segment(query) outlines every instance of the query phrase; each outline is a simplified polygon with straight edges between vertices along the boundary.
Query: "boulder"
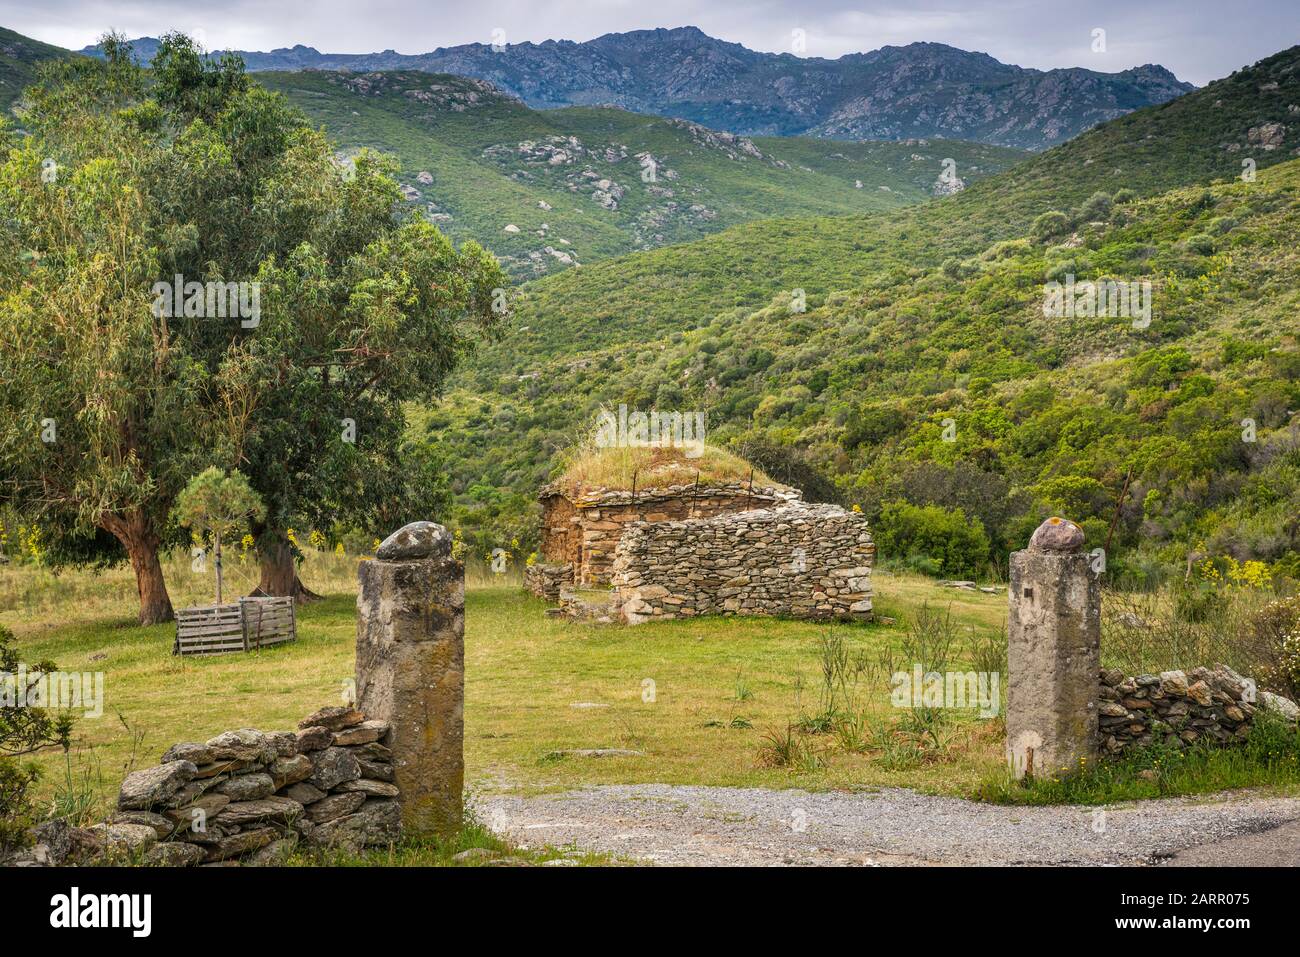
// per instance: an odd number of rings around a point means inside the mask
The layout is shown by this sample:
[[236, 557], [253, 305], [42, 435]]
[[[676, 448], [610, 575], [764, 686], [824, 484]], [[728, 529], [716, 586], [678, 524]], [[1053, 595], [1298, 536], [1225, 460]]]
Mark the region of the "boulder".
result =
[[296, 742], [299, 752], [304, 753], [322, 750], [332, 745], [334, 732], [324, 726], [315, 726], [302, 729], [296, 733]]
[[381, 544], [376, 552], [376, 558], [383, 561], [400, 561], [442, 557], [449, 555], [451, 550], [451, 536], [444, 527], [436, 523], [427, 521], [417, 521], [409, 524], [391, 534]]
[[113, 856], [120, 854], [130, 854], [146, 851], [158, 841], [158, 835], [154, 828], [147, 825], [128, 823], [102, 823], [91, 826], [88, 830], [103, 849]]
[[320, 789], [311, 784], [304, 781], [289, 786], [284, 792], [285, 796], [304, 805], [310, 805], [327, 797], [327, 792]]
[[333, 744], [341, 746], [361, 745], [380, 741], [389, 731], [388, 722], [367, 720], [358, 725], [336, 732], [333, 737]]
[[192, 803], [181, 807], [169, 809], [162, 814], [176, 825], [174, 836], [183, 837], [188, 834], [202, 831], [207, 825], [231, 800], [227, 795], [214, 793], [200, 796]]
[[72, 855], [77, 845], [76, 832], [84, 830], [70, 826], [64, 818], [57, 818], [33, 827], [30, 832], [35, 850], [40, 850], [38, 857], [43, 858], [42, 862], [57, 866], [67, 861]]
[[263, 733], [254, 729], [241, 729], [220, 734], [206, 743], [217, 760], [237, 760], [255, 762], [264, 762], [275, 758], [275, 749]]
[[209, 847], [205, 855], [205, 862], [218, 862], [241, 856], [264, 847], [279, 837], [279, 832], [273, 828], [268, 827], [258, 829], [243, 831], [224, 838]]
[[367, 846], [391, 844], [401, 837], [401, 815], [398, 802], [392, 800], [368, 799], [356, 813], [333, 820], [315, 827], [311, 833], [311, 843], [321, 846], [342, 848], [353, 851], [358, 851]]
[[296, 838], [288, 837], [273, 841], [250, 855], [246, 862], [246, 866], [261, 867], [268, 867], [283, 866], [292, 854], [297, 844]]
[[291, 757], [279, 757], [267, 768], [268, 772], [273, 781], [274, 791], [280, 791], [289, 785], [304, 781], [311, 775], [313, 768], [311, 760], [307, 754], [296, 754]]
[[273, 796], [264, 799], [248, 801], [234, 802], [224, 807], [215, 818], [215, 824], [224, 828], [237, 826], [241, 828], [250, 824], [289, 823], [304, 815], [304, 805], [286, 797]]
[[1294, 722], [1300, 720], [1300, 708], [1289, 699], [1271, 692], [1261, 691], [1258, 695], [1259, 703], [1262, 707], [1280, 714], [1286, 719]]
[[394, 781], [394, 770], [391, 763], [376, 761], [358, 756], [358, 761], [362, 774], [362, 778], [388, 782]]
[[290, 731], [266, 733], [266, 740], [278, 757], [291, 757], [298, 754], [296, 734]]
[[1200, 705], [1206, 707], [1212, 705], [1212, 692], [1208, 685], [1203, 680], [1199, 680], [1192, 683], [1187, 689], [1187, 695]]
[[1052, 517], [1043, 522], [1033, 534], [1028, 546], [1032, 550], [1054, 552], [1074, 552], [1081, 548], [1084, 542], [1084, 531], [1073, 522], [1057, 517]]
[[239, 771], [259, 766], [260, 762], [255, 762], [232, 760], [217, 761], [199, 766], [195, 775], [196, 780], [210, 779], [239, 772]]
[[354, 813], [364, 804], [366, 797], [365, 793], [355, 792], [351, 793], [342, 793], [331, 795], [307, 807], [306, 812], [307, 818], [314, 823], [320, 824]]
[[343, 793], [359, 792], [373, 797], [390, 798], [398, 798], [400, 793], [398, 788], [393, 784], [366, 778], [356, 778], [358, 779], [343, 782], [337, 786], [336, 791]]
[[191, 843], [173, 841], [159, 843], [150, 848], [143, 858], [144, 865], [172, 867], [192, 866], [201, 862], [205, 856], [204, 848]]
[[1185, 672], [1178, 670], [1160, 672], [1160, 689], [1165, 695], [1187, 696], [1189, 686]]
[[203, 744], [193, 743], [179, 743], [174, 745], [165, 752], [161, 759], [162, 763], [180, 760], [189, 761], [198, 766], [209, 764], [215, 760], [212, 750]]
[[134, 824], [147, 826], [154, 829], [159, 840], [165, 839], [176, 829], [176, 823], [164, 815], [152, 812], [140, 810], [116, 811], [109, 818], [109, 823], [118, 824]]

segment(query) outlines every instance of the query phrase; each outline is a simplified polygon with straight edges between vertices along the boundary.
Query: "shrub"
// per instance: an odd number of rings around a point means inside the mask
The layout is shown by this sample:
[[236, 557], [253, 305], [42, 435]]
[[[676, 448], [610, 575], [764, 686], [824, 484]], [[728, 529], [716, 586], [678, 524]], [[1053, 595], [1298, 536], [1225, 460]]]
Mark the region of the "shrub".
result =
[[33, 809], [28, 790], [40, 774], [35, 764], [17, 762], [8, 758], [0, 758], [0, 856], [12, 849], [23, 846], [27, 843], [27, 829], [32, 823]]
[[885, 556], [907, 560], [916, 555], [936, 563], [942, 574], [951, 577], [976, 574], [987, 558], [990, 543], [982, 523], [976, 518], [968, 518], [961, 508], [948, 509], [937, 506], [919, 506], [899, 500], [884, 503], [875, 530], [876, 545]]
[[47, 661], [27, 665], [25, 688], [17, 688], [20, 659], [17, 651], [12, 645], [14, 635], [4, 625], [0, 627], [0, 679], [12, 683], [5, 688], [14, 692], [11, 705], [7, 692], [0, 707], [0, 853], [23, 843], [33, 814], [29, 791], [39, 774], [35, 766], [16, 762], [12, 756], [27, 754], [57, 744], [67, 749], [70, 741], [71, 719], [66, 715], [51, 716], [45, 709], [25, 706], [27, 691], [46, 675], [57, 670], [57, 666]]
[[1268, 604], [1256, 615], [1251, 623], [1253, 635], [1259, 656], [1263, 662], [1258, 681], [1267, 688], [1292, 698], [1300, 697], [1300, 596], [1292, 596]]
[[1035, 239], [1043, 240], [1065, 233], [1070, 227], [1070, 221], [1066, 214], [1053, 210], [1041, 214], [1032, 222], [1031, 233]]
[[1092, 194], [1079, 210], [1079, 218], [1085, 222], [1098, 221], [1105, 221], [1109, 218], [1113, 201], [1111, 196], [1101, 191]]

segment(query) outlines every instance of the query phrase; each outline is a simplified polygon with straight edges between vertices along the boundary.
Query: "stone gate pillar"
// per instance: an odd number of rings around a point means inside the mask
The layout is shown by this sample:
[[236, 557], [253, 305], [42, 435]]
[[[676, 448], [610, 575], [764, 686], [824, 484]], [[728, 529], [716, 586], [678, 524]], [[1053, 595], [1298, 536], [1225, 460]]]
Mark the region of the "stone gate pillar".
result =
[[1017, 778], [1076, 772], [1082, 762], [1092, 763], [1097, 754], [1098, 700], [1100, 657], [1100, 585], [1082, 548], [1084, 533], [1075, 523], [1052, 517], [1036, 529], [1027, 549], [1012, 553], [1010, 560], [1008, 650], [1007, 756]]
[[415, 522], [393, 533], [378, 548], [375, 559], [360, 563], [356, 657], [357, 707], [372, 719], [388, 722], [391, 728], [382, 743], [391, 749], [395, 779], [400, 795], [403, 828], [412, 833], [452, 834], [462, 825], [463, 776], [464, 566], [451, 557], [451, 537], [444, 527], [431, 522]]

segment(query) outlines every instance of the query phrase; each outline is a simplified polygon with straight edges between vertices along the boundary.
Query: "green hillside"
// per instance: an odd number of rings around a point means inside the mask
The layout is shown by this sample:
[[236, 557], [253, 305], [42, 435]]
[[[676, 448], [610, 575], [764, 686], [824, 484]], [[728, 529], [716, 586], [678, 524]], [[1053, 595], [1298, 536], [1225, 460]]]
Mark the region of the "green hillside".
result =
[[[868, 216], [766, 221], [738, 227], [689, 245], [661, 249], [587, 267], [531, 284], [519, 311], [519, 323], [534, 330], [533, 339], [515, 339], [486, 360], [493, 365], [514, 363], [523, 372], [537, 350], [546, 355], [639, 338], [646, 340], [695, 326], [724, 309], [760, 307], [781, 292], [801, 288], [816, 296], [891, 274], [902, 282], [915, 268], [976, 255], [995, 242], [1027, 234], [1036, 218], [1049, 210], [1080, 211], [1094, 192], [1152, 195], [1178, 186], [1239, 178], [1244, 159], [1253, 159], [1258, 169], [1295, 157], [1300, 146], [1300, 47], [1295, 47], [1172, 102], [1129, 114], [941, 201]], [[1281, 144], [1267, 149], [1269, 124], [1280, 124], [1285, 130]]]
[[396, 155], [402, 166], [400, 180], [420, 194], [412, 199], [453, 239], [476, 238], [493, 251], [516, 278], [527, 279], [622, 254], [705, 237], [728, 227], [775, 215], [834, 215], [895, 209], [931, 197], [948, 158], [963, 181], [973, 181], [1014, 164], [1029, 155], [1016, 150], [971, 143], [934, 140], [905, 143], [843, 143], [819, 140], [768, 138], [749, 140], [690, 124], [607, 108], [575, 108], [538, 112], [476, 80], [411, 71], [358, 74], [328, 72], [258, 73], [257, 81], [284, 94], [327, 130], [344, 154], [365, 146]]
[[33, 40], [0, 26], [0, 115], [7, 114], [22, 91], [35, 80], [36, 66], [40, 61], [74, 56], [69, 51]]
[[[978, 517], [989, 556], [1004, 555], [1048, 512], [1064, 512], [1086, 523], [1091, 541], [1104, 541], [1124, 479], [1130, 480], [1115, 538], [1121, 568], [1140, 576], [1149, 562], [1171, 566], [1196, 547], [1300, 574], [1300, 408], [1299, 293], [1300, 167], [1290, 132], [1275, 150], [1251, 144], [1249, 131], [1284, 117], [1299, 98], [1294, 50], [1167, 106], [1134, 114], [946, 200], [889, 214], [755, 223], [700, 241], [574, 270], [530, 285], [512, 334], [477, 358], [445, 405], [418, 415], [412, 428], [442, 451], [460, 497], [460, 521], [489, 538], [528, 533], [530, 495], [601, 406], [707, 411], [712, 442], [730, 444], [773, 475], [825, 497], [861, 504], [889, 545], [916, 541], [915, 528], [942, 518], [895, 502], [965, 509], [960, 525]], [[1127, 317], [1047, 318], [1044, 283], [1069, 277], [1151, 283], [1152, 322], [1139, 329]], [[1238, 177], [1243, 157], [1255, 157], [1260, 172], [1252, 183]], [[807, 311], [792, 312], [790, 289], [808, 290]], [[1153, 147], [1156, 135], [1185, 149]]]

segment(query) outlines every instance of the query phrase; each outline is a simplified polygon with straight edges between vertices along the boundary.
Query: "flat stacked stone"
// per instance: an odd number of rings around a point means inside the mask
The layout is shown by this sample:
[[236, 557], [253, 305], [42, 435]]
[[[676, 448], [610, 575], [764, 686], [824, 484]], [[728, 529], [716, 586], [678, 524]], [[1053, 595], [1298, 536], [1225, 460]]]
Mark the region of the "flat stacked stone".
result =
[[73, 828], [58, 820], [35, 829], [36, 846], [25, 863], [49, 864], [111, 862], [138, 862], [167, 866], [240, 863], [267, 864], [280, 862], [297, 845], [350, 849], [394, 843], [400, 835], [400, 810], [390, 750], [379, 741], [389, 732], [387, 723], [369, 720], [353, 707], [326, 707], [303, 719], [297, 732], [228, 731], [202, 743], [187, 742], [174, 745], [163, 754], [159, 765], [130, 773], [121, 784], [117, 810], [106, 822], [87, 828]]
[[715, 614], [784, 616], [812, 619], [870, 619], [872, 611], [871, 574], [875, 551], [865, 517], [833, 505], [810, 505], [794, 502], [774, 508], [728, 514], [706, 519], [638, 524], [628, 529], [617, 546], [613, 567], [614, 604], [617, 614], [627, 623]]
[[526, 590], [548, 602], [555, 603], [559, 601], [561, 592], [564, 588], [573, 584], [574, 578], [574, 571], [571, 563], [536, 563], [525, 567], [524, 582]]
[[1101, 670], [1099, 689], [1099, 734], [1104, 755], [1119, 756], [1133, 748], [1159, 743], [1170, 747], [1184, 748], [1200, 742], [1223, 746], [1244, 742], [1260, 707], [1270, 707], [1289, 718], [1288, 707], [1296, 708], [1289, 700], [1266, 692], [1255, 693], [1255, 684], [1221, 663], [1212, 668], [1199, 667], [1189, 671], [1175, 670], [1129, 677], [1117, 669]]

